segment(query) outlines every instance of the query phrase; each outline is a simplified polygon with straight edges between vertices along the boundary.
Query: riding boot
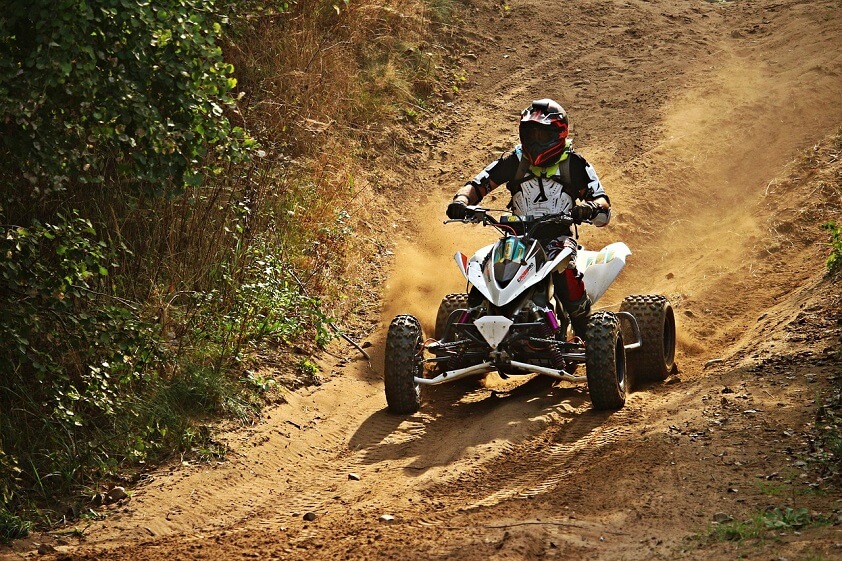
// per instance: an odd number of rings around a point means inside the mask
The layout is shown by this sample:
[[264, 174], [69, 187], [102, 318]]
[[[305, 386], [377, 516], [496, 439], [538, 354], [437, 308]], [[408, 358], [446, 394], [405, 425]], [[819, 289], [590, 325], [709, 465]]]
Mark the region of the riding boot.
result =
[[588, 321], [591, 309], [591, 301], [586, 292], [579, 299], [568, 302], [563, 302], [563, 306], [570, 320], [574, 334], [583, 340], [586, 340], [586, 334]]

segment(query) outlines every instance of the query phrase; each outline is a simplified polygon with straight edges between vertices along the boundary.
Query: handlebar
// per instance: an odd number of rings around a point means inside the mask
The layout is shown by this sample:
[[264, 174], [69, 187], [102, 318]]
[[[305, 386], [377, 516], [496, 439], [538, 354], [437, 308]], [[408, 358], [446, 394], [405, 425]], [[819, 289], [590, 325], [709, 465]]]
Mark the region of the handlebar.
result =
[[590, 221], [576, 221], [569, 214], [563, 213], [550, 214], [537, 217], [531, 215], [523, 216], [508, 214], [501, 214], [499, 219], [490, 214], [491, 209], [466, 204], [466, 214], [464, 219], [449, 219], [444, 221], [445, 224], [453, 222], [470, 223], [489, 225], [502, 230], [507, 230], [516, 233], [515, 228], [520, 228], [530, 237], [539, 225], [555, 224], [562, 226], [570, 226]]

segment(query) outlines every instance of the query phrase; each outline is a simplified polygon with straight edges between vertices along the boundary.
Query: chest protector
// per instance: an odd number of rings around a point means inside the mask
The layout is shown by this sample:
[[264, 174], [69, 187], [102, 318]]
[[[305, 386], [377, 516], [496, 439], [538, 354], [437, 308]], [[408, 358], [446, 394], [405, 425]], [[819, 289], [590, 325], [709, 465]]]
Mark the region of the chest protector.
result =
[[507, 183], [507, 187], [511, 194], [510, 208], [516, 215], [531, 215], [536, 217], [563, 212], [568, 214], [575, 204], [576, 196], [576, 191], [573, 185], [570, 167], [570, 151], [565, 151], [557, 164], [547, 168], [541, 168], [530, 166], [527, 158], [523, 157], [522, 153], [519, 149], [517, 152], [520, 162], [515, 178]]

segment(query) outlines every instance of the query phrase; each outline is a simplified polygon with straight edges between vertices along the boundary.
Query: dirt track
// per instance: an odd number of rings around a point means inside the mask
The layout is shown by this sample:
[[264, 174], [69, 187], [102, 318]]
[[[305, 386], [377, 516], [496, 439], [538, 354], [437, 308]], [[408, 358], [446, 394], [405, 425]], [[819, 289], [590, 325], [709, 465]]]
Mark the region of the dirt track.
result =
[[[334, 373], [323, 386], [296, 391], [252, 430], [226, 435], [233, 452], [219, 465], [188, 465], [160, 472], [134, 489], [132, 499], [86, 530], [86, 540], [35, 538], [56, 546], [58, 559], [535, 559], [629, 559], [842, 558], [840, 525], [813, 528], [758, 545], [692, 539], [708, 530], [716, 512], [747, 519], [768, 507], [804, 507], [833, 518], [842, 508], [837, 495], [807, 492], [818, 476], [799, 463], [819, 388], [839, 382], [842, 290], [821, 277], [827, 249], [816, 245], [816, 218], [804, 209], [830, 209], [839, 221], [841, 203], [816, 184], [840, 181], [838, 129], [842, 123], [842, 5], [835, 1], [750, 0], [727, 3], [654, 0], [554, 2], [550, 0], [512, 1], [505, 17], [498, 1], [476, 0], [465, 49], [466, 83], [448, 111], [436, 117], [429, 149], [415, 158], [418, 212], [403, 223], [394, 270], [385, 289], [382, 328], [372, 335], [373, 364], [358, 359], [341, 368], [327, 355], [323, 370]], [[493, 236], [479, 227], [440, 225], [445, 204], [459, 185], [516, 142], [517, 114], [532, 98], [555, 97], [570, 113], [574, 146], [596, 166], [616, 211], [609, 228], [582, 230], [582, 243], [595, 248], [620, 239], [633, 249], [625, 271], [599, 305], [612, 308], [629, 293], [665, 293], [672, 301], [680, 321], [679, 373], [662, 385], [639, 388], [621, 412], [592, 412], [586, 389], [536, 379], [517, 386], [446, 386], [426, 392], [422, 412], [406, 419], [386, 414], [382, 385], [384, 327], [395, 313], [415, 313], [430, 332], [440, 297], [464, 286], [450, 258], [457, 249], [468, 253]], [[490, 197], [490, 205], [505, 206], [504, 192]], [[12, 557], [37, 555], [20, 544]], [[339, 346], [334, 350], [353, 357], [353, 349]], [[536, 20], [546, 22], [535, 37]]]

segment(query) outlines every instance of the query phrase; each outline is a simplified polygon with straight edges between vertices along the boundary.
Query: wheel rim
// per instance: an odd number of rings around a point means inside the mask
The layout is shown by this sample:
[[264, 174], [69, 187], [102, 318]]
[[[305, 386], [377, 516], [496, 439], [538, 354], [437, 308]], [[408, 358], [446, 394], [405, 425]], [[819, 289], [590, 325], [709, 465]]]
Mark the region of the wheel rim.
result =
[[[423, 349], [420, 336], [416, 341], [416, 349], [413, 367], [413, 373], [414, 377], [424, 378], [423, 355]], [[416, 392], [420, 394], [421, 385], [413, 380], [414, 386], [415, 386]]]
[[615, 357], [617, 380], [621, 393], [626, 393], [626, 371], [625, 352], [623, 339], [620, 333], [615, 344]]
[[676, 337], [675, 320], [674, 314], [672, 308], [668, 307], [664, 323], [663, 346], [663, 351], [665, 362], [668, 368], [671, 368], [674, 362], [675, 356]]

